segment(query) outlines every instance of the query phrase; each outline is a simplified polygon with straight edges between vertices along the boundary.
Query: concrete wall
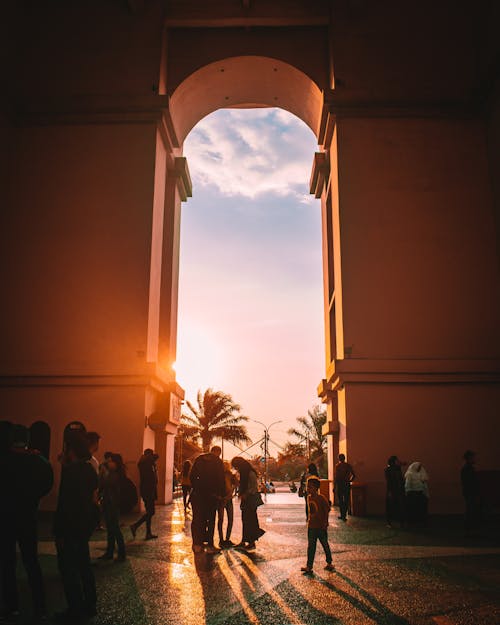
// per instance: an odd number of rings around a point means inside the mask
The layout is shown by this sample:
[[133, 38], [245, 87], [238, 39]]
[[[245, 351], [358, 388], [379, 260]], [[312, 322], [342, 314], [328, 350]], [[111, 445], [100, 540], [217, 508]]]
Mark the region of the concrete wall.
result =
[[344, 342], [352, 358], [436, 358], [440, 359], [493, 358], [500, 356], [500, 334], [497, 329], [500, 316], [500, 278], [496, 258], [496, 244], [484, 127], [480, 121], [397, 119], [339, 119], [338, 124], [338, 178], [341, 227]]
[[1, 248], [1, 281], [5, 294], [2, 315], [10, 330], [3, 338], [0, 360], [0, 373], [17, 374], [107, 373], [132, 372], [145, 362], [148, 316], [148, 296], [150, 267], [155, 146], [156, 131], [154, 125], [66, 126], [25, 127], [18, 130], [12, 163], [8, 209], [2, 212], [2, 232], [9, 233]]
[[428, 473], [430, 494], [429, 509], [431, 513], [460, 512], [463, 508], [460, 480], [463, 452], [469, 448], [478, 452], [478, 469], [498, 469], [497, 445], [491, 442], [497, 439], [500, 390], [499, 385], [449, 384], [362, 384], [346, 384], [348, 458], [356, 473], [357, 479], [367, 485], [368, 511], [383, 513], [385, 502], [385, 480], [383, 471], [389, 456], [395, 454], [408, 464], [415, 461], [421, 461]]
[[138, 472], [136, 464], [142, 453], [145, 428], [144, 405], [144, 387], [140, 385], [124, 385], [117, 380], [113, 386], [109, 381], [98, 380], [75, 380], [73, 386], [67, 378], [46, 386], [33, 382], [31, 386], [25, 385], [0, 388], [1, 419], [6, 419], [29, 426], [35, 420], [44, 420], [51, 425], [51, 462], [55, 472], [56, 485], [42, 503], [45, 509], [54, 509], [57, 498], [57, 492], [60, 473], [60, 466], [57, 458], [62, 449], [64, 427], [71, 421], [76, 420], [83, 422], [88, 431], [98, 431], [102, 437], [98, 457], [102, 459], [104, 452], [111, 451], [122, 454], [130, 477], [138, 484]]

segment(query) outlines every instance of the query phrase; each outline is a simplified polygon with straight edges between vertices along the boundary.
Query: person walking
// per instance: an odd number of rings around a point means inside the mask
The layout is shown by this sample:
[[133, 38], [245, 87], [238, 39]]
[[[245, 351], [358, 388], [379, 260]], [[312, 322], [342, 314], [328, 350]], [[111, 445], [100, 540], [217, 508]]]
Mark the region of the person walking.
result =
[[225, 489], [224, 467], [220, 457], [222, 449], [218, 446], [213, 446], [210, 452], [202, 454], [196, 458], [191, 469], [190, 476], [192, 488], [191, 496], [192, 514], [191, 530], [192, 536], [192, 548], [195, 553], [203, 552], [205, 542], [207, 543], [206, 552], [210, 554], [215, 554], [221, 552], [214, 544], [215, 520], [217, 507], [224, 496]]
[[308, 518], [308, 504], [307, 485], [307, 481], [309, 477], [315, 477], [319, 478], [319, 473], [316, 464], [311, 462], [301, 475], [299, 488], [298, 495], [305, 498], [305, 506], [306, 522]]
[[90, 457], [87, 439], [81, 432], [75, 431], [68, 435], [62, 460], [63, 465], [56, 512], [54, 519], [54, 532], [56, 543], [58, 564], [68, 608], [54, 616], [57, 621], [72, 623], [82, 618], [95, 616], [97, 597], [95, 580], [90, 558], [89, 539], [97, 525], [99, 517], [97, 501], [98, 478], [89, 461]]
[[309, 513], [308, 522], [308, 537], [307, 560], [306, 566], [301, 567], [301, 571], [307, 574], [312, 574], [317, 542], [319, 540], [324, 550], [326, 561], [325, 570], [332, 571], [335, 569], [332, 563], [332, 556], [327, 534], [328, 518], [330, 507], [329, 503], [325, 497], [319, 492], [320, 486], [320, 480], [315, 477], [310, 477], [306, 484]]
[[255, 542], [266, 532], [259, 527], [259, 523], [257, 513], [257, 507], [263, 503], [258, 488], [258, 484], [257, 473], [248, 461], [241, 457], [232, 458], [231, 465], [239, 472], [239, 483], [238, 492], [241, 502], [240, 507], [242, 515], [242, 540], [236, 547], [247, 550], [251, 550], [256, 548]]
[[[234, 543], [230, 540], [233, 524], [234, 515], [233, 500], [234, 490], [235, 492], [236, 481], [229, 462], [224, 461], [225, 492], [217, 510], [217, 524], [219, 539], [219, 547], [224, 547], [225, 548], [234, 546]], [[224, 538], [223, 530], [224, 512], [227, 514], [227, 524], [226, 528], [225, 539]]]
[[468, 450], [463, 454], [464, 464], [461, 470], [461, 482], [462, 492], [465, 503], [465, 534], [468, 538], [474, 531], [478, 529], [480, 512], [480, 487], [477, 473], [475, 469], [476, 455], [474, 451]]
[[397, 456], [393, 455], [388, 459], [386, 467], [384, 471], [386, 483], [386, 519], [388, 527], [392, 527], [392, 520], [398, 520], [402, 528], [404, 524], [405, 514], [404, 510], [405, 506], [405, 492], [404, 481], [401, 469], [401, 463]]
[[191, 464], [190, 460], [186, 460], [183, 465], [181, 477], [181, 483], [183, 502], [184, 509], [184, 513], [186, 516], [187, 509], [190, 505], [189, 496], [191, 492], [191, 482], [190, 478]]
[[50, 463], [37, 449], [28, 449], [28, 430], [23, 426], [15, 426], [7, 422], [2, 422], [0, 447], [1, 451], [0, 469], [1, 491], [9, 510], [0, 515], [0, 576], [5, 620], [15, 619], [19, 610], [19, 601], [16, 578], [16, 542], [19, 547], [24, 568], [27, 575], [32, 597], [35, 620], [46, 619], [46, 603], [44, 583], [38, 557], [37, 514], [40, 499], [51, 490], [53, 483], [53, 472]]
[[422, 525], [426, 523], [427, 518], [429, 493], [428, 486], [428, 475], [423, 465], [419, 462], [412, 462], [409, 466], [405, 474], [405, 487], [406, 499], [407, 519], [409, 523]]
[[346, 522], [349, 504], [351, 481], [355, 478], [355, 474], [350, 464], [346, 462], [346, 457], [342, 452], [339, 456], [339, 461], [335, 467], [335, 479], [334, 481], [340, 512], [339, 520]]
[[146, 525], [146, 533], [145, 540], [157, 539], [157, 535], [153, 534], [151, 526], [152, 518], [155, 513], [155, 502], [157, 498], [157, 488], [158, 480], [156, 462], [159, 457], [152, 449], [148, 448], [144, 452], [139, 461], [138, 465], [140, 476], [140, 493], [145, 506], [145, 514], [138, 520], [129, 526], [134, 540], [138, 529], [144, 522]]
[[111, 454], [106, 461], [106, 472], [103, 471], [99, 487], [102, 501], [104, 515], [107, 531], [107, 547], [105, 553], [98, 558], [102, 560], [113, 560], [115, 544], [116, 542], [118, 552], [116, 562], [124, 562], [126, 558], [125, 542], [120, 527], [120, 507], [121, 485], [125, 477], [125, 469], [122, 457], [118, 454]]

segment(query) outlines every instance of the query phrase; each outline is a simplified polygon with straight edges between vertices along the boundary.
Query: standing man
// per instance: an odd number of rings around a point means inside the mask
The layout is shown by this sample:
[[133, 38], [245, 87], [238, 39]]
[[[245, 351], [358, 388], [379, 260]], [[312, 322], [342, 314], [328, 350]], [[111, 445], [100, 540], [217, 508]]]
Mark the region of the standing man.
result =
[[203, 543], [207, 542], [207, 553], [214, 554], [220, 551], [214, 545], [215, 518], [217, 508], [225, 493], [224, 465], [220, 458], [221, 450], [220, 446], [213, 446], [209, 453], [204, 453], [197, 457], [193, 464], [190, 475], [192, 488], [191, 501], [193, 514], [191, 526], [193, 552], [198, 553], [203, 551]]
[[478, 528], [479, 523], [480, 503], [480, 493], [478, 477], [475, 469], [476, 455], [474, 451], [468, 450], [464, 454], [464, 464], [461, 470], [461, 481], [462, 491], [465, 502], [465, 535], [470, 536], [473, 531]]
[[157, 491], [158, 479], [156, 462], [159, 457], [152, 449], [148, 448], [144, 452], [138, 463], [140, 478], [140, 493], [145, 505], [145, 513], [140, 519], [129, 527], [135, 540], [137, 529], [144, 523], [146, 523], [146, 534], [145, 539], [148, 540], [156, 539], [158, 536], [152, 533], [151, 524], [151, 520], [155, 513], [155, 502], [157, 498]]
[[98, 523], [99, 515], [97, 499], [98, 478], [91, 464], [87, 438], [85, 432], [73, 431], [67, 436], [62, 462], [62, 470], [58, 501], [54, 521], [54, 532], [56, 541], [58, 564], [67, 603], [67, 610], [56, 615], [58, 621], [71, 623], [96, 614], [96, 604], [97, 600], [95, 579], [91, 564], [89, 548], [89, 540]]
[[28, 449], [28, 430], [23, 426], [2, 422], [2, 433], [0, 470], [2, 483], [2, 495], [9, 510], [3, 514], [0, 523], [0, 575], [5, 613], [3, 617], [15, 619], [19, 609], [19, 603], [16, 579], [16, 543], [18, 544], [31, 591], [35, 618], [40, 619], [46, 617], [46, 606], [44, 585], [38, 557], [37, 517], [39, 500], [51, 490], [53, 483], [53, 471], [47, 459], [37, 449]]
[[345, 454], [339, 454], [339, 461], [335, 468], [335, 489], [339, 503], [340, 513], [339, 519], [345, 522], [349, 505], [349, 501], [351, 481], [356, 477], [350, 464], [346, 462]]

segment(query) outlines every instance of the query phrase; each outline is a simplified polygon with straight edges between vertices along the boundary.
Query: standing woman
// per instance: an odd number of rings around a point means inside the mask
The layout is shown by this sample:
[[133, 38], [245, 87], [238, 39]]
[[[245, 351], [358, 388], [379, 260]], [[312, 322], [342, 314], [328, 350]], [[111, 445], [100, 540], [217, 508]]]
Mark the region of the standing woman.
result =
[[408, 468], [405, 474], [405, 486], [407, 509], [407, 518], [409, 523], [412, 523], [424, 525], [427, 520], [429, 492], [428, 487], [428, 475], [425, 469], [420, 462], [413, 462]]
[[120, 509], [120, 487], [125, 477], [125, 467], [121, 455], [112, 453], [106, 458], [106, 472], [102, 472], [100, 488], [101, 492], [103, 509], [107, 531], [107, 548], [105, 552], [99, 559], [108, 560], [113, 559], [114, 549], [116, 542], [118, 551], [117, 562], [123, 562], [126, 558], [124, 539], [120, 527], [119, 519]]
[[262, 502], [258, 489], [258, 484], [257, 475], [255, 471], [248, 461], [241, 457], [234, 457], [231, 464], [239, 473], [240, 478], [238, 491], [241, 502], [242, 521], [243, 529], [241, 542], [236, 546], [248, 550], [256, 548], [255, 542], [266, 532], [259, 527], [257, 512], [257, 508]]
[[183, 465], [181, 479], [182, 494], [183, 500], [184, 510], [184, 514], [186, 514], [187, 508], [190, 504], [189, 501], [189, 495], [191, 491], [191, 483], [190, 479], [191, 463], [189, 460], [186, 460]]

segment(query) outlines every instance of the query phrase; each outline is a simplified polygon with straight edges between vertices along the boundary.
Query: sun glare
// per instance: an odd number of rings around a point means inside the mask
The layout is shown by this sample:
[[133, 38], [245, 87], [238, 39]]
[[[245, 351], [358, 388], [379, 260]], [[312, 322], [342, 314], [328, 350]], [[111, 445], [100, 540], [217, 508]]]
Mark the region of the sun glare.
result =
[[196, 392], [195, 390], [216, 386], [224, 375], [225, 367], [225, 355], [223, 347], [213, 334], [198, 326], [185, 321], [179, 328], [180, 332], [178, 337], [177, 360], [171, 367], [175, 370], [178, 382], [188, 391]]

